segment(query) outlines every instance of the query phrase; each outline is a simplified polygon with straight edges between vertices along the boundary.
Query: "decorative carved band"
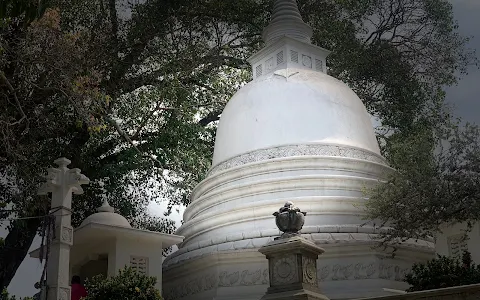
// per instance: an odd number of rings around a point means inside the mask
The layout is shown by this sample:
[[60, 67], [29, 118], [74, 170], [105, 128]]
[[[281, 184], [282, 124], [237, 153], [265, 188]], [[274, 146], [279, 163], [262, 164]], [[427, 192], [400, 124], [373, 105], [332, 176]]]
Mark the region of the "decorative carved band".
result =
[[[164, 285], [164, 295], [165, 300], [176, 300], [220, 287], [234, 287], [263, 285], [267, 286], [269, 283], [269, 276], [268, 269], [253, 269], [255, 270], [222, 271], [217, 276], [214, 271], [206, 275], [202, 275], [173, 282]], [[312, 280], [325, 281], [355, 280], [370, 279], [381, 279], [399, 281], [403, 281], [404, 276], [411, 270], [407, 267], [384, 261], [372, 261], [368, 262], [363, 262], [347, 264], [340, 264], [318, 265], [317, 274], [308, 274], [307, 278], [310, 284]], [[289, 282], [291, 273], [295, 275], [293, 270], [295, 263], [286, 259], [281, 259], [276, 264], [277, 271], [284, 276], [276, 277], [274, 280], [281, 282]], [[307, 273], [313, 268], [306, 268]], [[312, 263], [305, 261], [307, 264]]]
[[305, 144], [301, 145], [289, 145], [257, 150], [234, 157], [215, 166], [209, 171], [208, 176], [215, 174], [224, 170], [250, 163], [263, 161], [271, 159], [280, 158], [302, 156], [322, 156], [339, 157], [359, 159], [382, 164], [386, 163], [385, 159], [375, 153], [357, 148], [345, 146], [322, 144]]
[[257, 269], [253, 270], [246, 270], [230, 272], [225, 271], [221, 272], [218, 276], [213, 272], [207, 275], [203, 275], [178, 282], [175, 282], [168, 286], [164, 287], [164, 295], [165, 300], [173, 300], [193, 295], [202, 292], [208, 291], [218, 287], [254, 286], [257, 285], [267, 285], [269, 281], [268, 276], [268, 269]]
[[[228, 242], [220, 242], [226, 239], [214, 239], [203, 241], [183, 247], [168, 256], [163, 263], [164, 270], [174, 267], [174, 265], [183, 263], [187, 260], [209, 253], [219, 252], [225, 250], [234, 250], [257, 249], [281, 234], [278, 229], [274, 230], [267, 229], [263, 231], [249, 233], [249, 238], [239, 239], [235, 239], [234, 236], [227, 236]], [[378, 243], [376, 237], [379, 230], [372, 227], [367, 227], [350, 225], [346, 226], [337, 225], [335, 226], [306, 226], [301, 230], [308, 233], [301, 234], [304, 237], [313, 241], [317, 244], [342, 243]], [[432, 242], [419, 240], [421, 241], [407, 241], [403, 244], [405, 247], [433, 251], [434, 246]]]
[[318, 271], [318, 277], [319, 281], [323, 281], [356, 280], [378, 278], [388, 280], [403, 281], [404, 277], [410, 270], [410, 268], [404, 267], [394, 264], [389, 264], [382, 262], [378, 263], [374, 262], [366, 262], [368, 263], [344, 264], [346, 265], [338, 264], [321, 266]]

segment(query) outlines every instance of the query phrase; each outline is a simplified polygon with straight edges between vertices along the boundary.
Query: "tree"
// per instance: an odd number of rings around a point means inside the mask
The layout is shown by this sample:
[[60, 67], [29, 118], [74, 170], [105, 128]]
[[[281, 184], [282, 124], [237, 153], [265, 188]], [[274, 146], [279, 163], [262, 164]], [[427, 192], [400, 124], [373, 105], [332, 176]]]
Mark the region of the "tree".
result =
[[5, 19], [22, 17], [25, 24], [28, 25], [29, 23], [42, 16], [49, 4], [48, 0], [33, 1], [31, 0], [3, 0], [0, 4], [0, 19], [5, 20]]
[[[66, 53], [76, 54], [82, 51], [82, 47], [76, 48], [76, 37], [64, 35], [58, 31], [58, 12], [51, 10], [41, 19], [29, 23], [28, 19], [20, 17], [3, 20], [1, 40], [2, 51], [0, 59], [1, 71], [0, 75], [2, 112], [0, 121], [1, 125], [2, 142], [0, 170], [4, 178], [2, 182], [1, 207], [19, 211], [18, 217], [25, 217], [45, 215], [47, 210], [46, 199], [36, 197], [35, 188], [39, 180], [37, 161], [27, 158], [31, 155], [36, 155], [35, 148], [41, 148], [41, 144], [48, 146], [50, 137], [44, 133], [49, 133], [52, 126], [64, 130], [68, 128], [65, 123], [57, 122], [62, 119], [59, 113], [65, 105], [54, 108], [53, 101], [47, 102], [42, 93], [51, 93], [51, 90], [38, 91], [31, 88], [39, 82], [43, 82], [53, 89], [57, 89], [64, 84], [64, 79], [79, 71], [78, 65]], [[28, 250], [42, 219], [15, 220], [9, 224], [9, 233], [0, 247], [1, 274], [15, 272]], [[46, 122], [44, 110], [53, 110], [51, 121]], [[5, 280], [1, 275], [0, 288], [6, 287], [11, 278]], [[2, 216], [13, 217], [9, 210]], [[49, 76], [55, 72], [59, 73], [59, 77]], [[72, 68], [66, 68], [67, 65], [72, 65]], [[41, 72], [33, 72], [36, 68]], [[26, 149], [31, 146], [31, 150]]]
[[459, 259], [440, 255], [436, 258], [431, 260], [424, 264], [423, 263], [415, 264], [412, 268], [412, 272], [406, 275], [405, 281], [412, 286], [407, 290], [408, 292], [419, 291], [443, 288], [480, 283], [480, 266], [472, 262], [471, 255], [469, 252], [464, 252], [461, 261]]
[[384, 243], [397, 244], [411, 238], [416, 239], [423, 239], [436, 236], [441, 230], [441, 225], [445, 224], [466, 223], [470, 227], [479, 220], [478, 212], [480, 208], [480, 133], [478, 126], [468, 124], [461, 126], [456, 124], [433, 136], [431, 128], [425, 127], [414, 134], [398, 135], [394, 138], [401, 139], [390, 152], [390, 161], [397, 170], [388, 176], [387, 182], [370, 191], [367, 205], [368, 219], [379, 219], [384, 221], [380, 226], [388, 225], [388, 229], [381, 234]]
[[[377, 1], [325, 1], [319, 5], [318, 1], [305, 1], [301, 7], [315, 30], [314, 39], [316, 43], [333, 51], [328, 60], [330, 74], [349, 84], [363, 101], [370, 113], [379, 118], [383, 126], [383, 130], [378, 132], [380, 142], [383, 147], [389, 135], [399, 132], [411, 131], [412, 125], [425, 119], [429, 122], [445, 122], [442, 86], [455, 83], [458, 75], [466, 71], [465, 66], [476, 61], [474, 52], [464, 49], [468, 38], [459, 36], [456, 31], [457, 25], [453, 16], [451, 4], [447, 1], [412, 0], [402, 1], [381, 0]], [[442, 55], [438, 55], [438, 50], [443, 46]], [[388, 152], [388, 148], [383, 148], [384, 153]]]
[[108, 300], [112, 299], [125, 300], [129, 299], [150, 300], [160, 300], [164, 299], [160, 295], [160, 291], [154, 287], [158, 278], [154, 277], [150, 277], [136, 272], [129, 268], [125, 268], [124, 270], [120, 270], [118, 275], [105, 278], [102, 275], [96, 276], [92, 279], [86, 281], [86, 288], [88, 292], [88, 295], [85, 300]]
[[[458, 35], [451, 4], [447, 1], [427, 1], [421, 0], [383, 1], [344, 1], [324, 3], [322, 7], [313, 2], [306, 2], [303, 7], [315, 29], [315, 42], [333, 50], [329, 58], [330, 74], [348, 83], [362, 99], [369, 112], [382, 123], [376, 134], [382, 153], [397, 172], [388, 175], [386, 182], [369, 192], [365, 219], [381, 227], [388, 226], [389, 230], [384, 231], [381, 235], [382, 244], [401, 241], [410, 238], [422, 238], [433, 235], [441, 222], [476, 220], [475, 210], [478, 194], [478, 137], [478, 129], [472, 125], [460, 126], [460, 122], [453, 120], [449, 109], [445, 104], [443, 87], [454, 84], [465, 71], [468, 64], [478, 64], [474, 51], [464, 49], [467, 38]], [[436, 54], [441, 47], [445, 56]], [[441, 145], [448, 147], [440, 151]]]
[[[17, 217], [31, 217], [47, 214], [49, 201], [34, 195], [40, 179], [38, 173], [60, 156], [66, 156], [92, 180], [84, 195], [75, 199], [73, 221], [75, 225], [98, 207], [105, 198], [133, 223], [141, 226], [146, 205], [150, 200], [169, 199], [169, 210], [179, 203], [189, 205], [188, 191], [205, 175], [212, 153], [215, 125], [227, 100], [250, 76], [247, 58], [262, 45], [260, 34], [269, 17], [272, 0], [221, 1], [151, 0], [132, 6], [115, 0], [56, 0], [49, 3], [51, 10], [31, 24], [19, 14], [3, 20], [1, 39], [2, 49], [0, 61], [4, 76], [0, 92], [0, 116], [1, 128], [0, 171], [4, 178], [0, 203]], [[455, 81], [454, 70], [462, 70], [472, 57], [464, 47], [466, 39], [457, 35], [450, 5], [444, 0], [372, 1], [354, 1], [300, 0], [299, 5], [305, 20], [314, 28], [314, 43], [332, 50], [328, 72], [345, 81], [358, 93], [371, 113], [380, 118], [387, 134], [378, 134], [386, 157], [398, 135], [413, 131], [423, 121], [435, 128], [444, 121], [441, 86]], [[7, 286], [24, 257], [38, 229], [42, 227], [42, 219], [33, 219], [11, 221], [8, 235], [0, 249], [0, 288]]]
[[[40, 178], [38, 172], [51, 164], [56, 157], [68, 156], [75, 167], [79, 167], [93, 180], [83, 196], [75, 199], [73, 220], [74, 226], [97, 208], [104, 197], [136, 226], [162, 225], [161, 231], [172, 222], [145, 222], [144, 209], [151, 199], [168, 196], [171, 204], [188, 202], [187, 193], [205, 172], [212, 147], [213, 130], [209, 124], [218, 118], [209, 114], [209, 110], [223, 104], [237, 85], [231, 83], [244, 73], [225, 69], [225, 65], [240, 61], [228, 53], [242, 50], [224, 50], [224, 44], [235, 40], [236, 36], [228, 33], [228, 25], [217, 26], [218, 22], [207, 17], [201, 25], [192, 21], [189, 15], [194, 13], [173, 1], [159, 11], [157, 6], [137, 7], [130, 19], [125, 21], [117, 17], [115, 2], [108, 3], [110, 9], [101, 1], [57, 1], [43, 17], [26, 26], [21, 16], [8, 21], [3, 28], [2, 85], [2, 142], [0, 170], [6, 180], [2, 181], [2, 206], [8, 209], [3, 216], [26, 218], [12, 221], [8, 226], [9, 233], [0, 248], [0, 286], [7, 286], [27, 252], [38, 228], [42, 228], [42, 218], [34, 218], [48, 213], [49, 200], [35, 196]], [[170, 14], [173, 9], [179, 12], [174, 19]], [[217, 39], [224, 35], [230, 36], [231, 40]]]
[[[8, 292], [5, 290], [3, 290], [0, 294], [0, 300], [16, 300], [18, 299], [14, 296], [10, 296]], [[25, 298], [21, 298], [18, 300], [34, 300], [30, 297], [26, 297]]]

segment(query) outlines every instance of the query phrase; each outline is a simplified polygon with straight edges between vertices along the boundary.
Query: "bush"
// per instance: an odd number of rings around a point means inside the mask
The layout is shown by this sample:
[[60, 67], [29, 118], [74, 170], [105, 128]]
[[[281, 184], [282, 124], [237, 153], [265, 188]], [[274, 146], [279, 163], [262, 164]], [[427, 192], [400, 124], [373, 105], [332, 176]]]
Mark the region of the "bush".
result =
[[87, 300], [130, 300], [134, 299], [139, 300], [162, 300], [160, 293], [155, 287], [157, 280], [155, 277], [151, 277], [140, 274], [130, 268], [126, 268], [120, 271], [118, 275], [108, 278], [104, 278], [102, 275], [96, 276], [86, 282], [85, 286], [88, 292]]
[[6, 289], [4, 289], [4, 290], [0, 292], [0, 300], [30, 300], [34, 299], [30, 297], [21, 298], [17, 298], [14, 296], [10, 296]]
[[435, 259], [429, 261], [425, 264], [414, 264], [412, 268], [412, 272], [406, 275], [405, 281], [412, 286], [407, 290], [408, 292], [434, 289], [473, 284], [480, 283], [480, 265], [475, 265], [472, 261], [470, 252], [464, 252], [461, 260], [445, 256], [439, 256]]

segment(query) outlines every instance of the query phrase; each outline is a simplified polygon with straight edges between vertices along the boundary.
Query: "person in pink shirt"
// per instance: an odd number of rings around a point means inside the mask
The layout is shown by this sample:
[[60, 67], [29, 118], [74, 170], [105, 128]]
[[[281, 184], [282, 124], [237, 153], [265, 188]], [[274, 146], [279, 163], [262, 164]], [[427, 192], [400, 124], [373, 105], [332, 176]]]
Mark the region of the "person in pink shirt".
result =
[[79, 300], [87, 296], [87, 292], [83, 285], [82, 286], [80, 277], [75, 275], [75, 276], [72, 277], [71, 284], [71, 300]]

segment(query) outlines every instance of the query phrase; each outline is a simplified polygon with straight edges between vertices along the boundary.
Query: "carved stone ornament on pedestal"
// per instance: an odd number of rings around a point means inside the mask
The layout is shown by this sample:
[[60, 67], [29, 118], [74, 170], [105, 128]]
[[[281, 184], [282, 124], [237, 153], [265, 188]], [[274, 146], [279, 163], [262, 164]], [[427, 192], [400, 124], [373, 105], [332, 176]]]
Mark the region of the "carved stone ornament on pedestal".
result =
[[294, 206], [292, 202], [287, 202], [279, 211], [275, 213], [277, 227], [283, 232], [282, 236], [268, 243], [258, 250], [266, 256], [269, 262], [269, 270], [270, 286], [261, 300], [324, 300], [328, 299], [326, 296], [322, 295], [318, 286], [317, 271], [317, 257], [325, 251], [300, 235], [300, 231], [305, 221], [306, 213]]
[[276, 224], [279, 230], [283, 232], [282, 236], [276, 239], [282, 238], [286, 238], [296, 236], [300, 236], [300, 232], [305, 222], [306, 212], [301, 212], [299, 208], [294, 206], [293, 202], [287, 201], [284, 206], [279, 209], [279, 211], [274, 213]]

